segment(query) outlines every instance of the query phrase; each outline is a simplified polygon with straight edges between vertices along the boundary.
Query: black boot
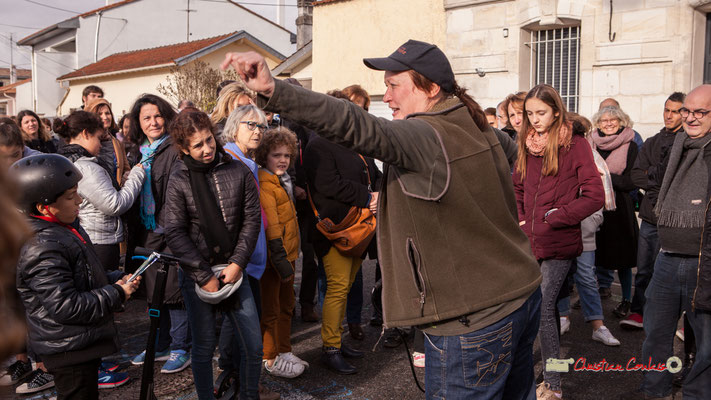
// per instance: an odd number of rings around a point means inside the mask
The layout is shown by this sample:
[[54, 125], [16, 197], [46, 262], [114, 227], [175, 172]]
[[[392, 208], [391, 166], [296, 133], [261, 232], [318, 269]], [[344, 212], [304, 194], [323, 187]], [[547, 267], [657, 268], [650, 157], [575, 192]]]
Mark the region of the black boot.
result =
[[357, 369], [346, 361], [341, 353], [341, 350], [335, 347], [323, 347], [322, 361], [328, 368], [337, 373], [345, 375], [354, 374], [357, 372]]
[[345, 357], [352, 358], [361, 358], [364, 356], [364, 352], [360, 350], [355, 349], [349, 346], [342, 342], [340, 352], [341, 350], [341, 354]]
[[690, 353], [686, 355], [681, 371], [674, 377], [673, 382], [674, 386], [681, 387], [683, 386], [683, 383], [692, 367], [695, 360], [695, 353]]

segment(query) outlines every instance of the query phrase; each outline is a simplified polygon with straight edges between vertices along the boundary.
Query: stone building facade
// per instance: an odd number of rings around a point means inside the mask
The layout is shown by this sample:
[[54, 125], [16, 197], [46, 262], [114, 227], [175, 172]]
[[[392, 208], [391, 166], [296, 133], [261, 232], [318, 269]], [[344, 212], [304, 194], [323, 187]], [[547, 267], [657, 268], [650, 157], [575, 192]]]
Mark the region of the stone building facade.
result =
[[468, 87], [483, 107], [494, 106], [509, 93], [528, 89], [540, 82], [550, 83], [559, 90], [571, 109], [589, 118], [597, 110], [599, 102], [608, 97], [616, 98], [635, 123], [635, 129], [644, 137], [649, 137], [658, 131], [663, 124], [662, 115], [664, 100], [674, 91], [686, 92], [703, 82], [711, 82], [710, 27], [711, 0], [444, 0], [447, 23], [445, 51], [452, 62], [457, 78], [463, 86]]

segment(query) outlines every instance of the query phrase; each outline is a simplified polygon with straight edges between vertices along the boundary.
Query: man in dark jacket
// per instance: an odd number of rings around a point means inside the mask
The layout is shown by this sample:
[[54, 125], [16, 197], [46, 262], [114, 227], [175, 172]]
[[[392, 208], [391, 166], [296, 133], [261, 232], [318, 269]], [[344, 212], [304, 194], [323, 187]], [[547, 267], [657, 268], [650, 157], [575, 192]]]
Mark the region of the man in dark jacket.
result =
[[[456, 83], [450, 64], [443, 52], [434, 45], [410, 40], [386, 58], [364, 60], [367, 67], [385, 71], [386, 92], [384, 98], [393, 112], [394, 122], [375, 117], [354, 104], [298, 88], [273, 79], [263, 57], [255, 53], [228, 53], [222, 67], [232, 65], [248, 86], [260, 94], [257, 101], [266, 108], [314, 129], [320, 135], [364, 155], [379, 159], [386, 165], [382, 190], [378, 198], [377, 238], [382, 266], [383, 319], [386, 327], [420, 326], [426, 336], [426, 397], [469, 398], [529, 398], [534, 385], [532, 344], [537, 334], [540, 317], [540, 271], [527, 238], [519, 226], [509, 164], [499, 141], [489, 126], [481, 109]], [[416, 86], [413, 76], [426, 84], [423, 88]]]
[[653, 210], [657, 202], [657, 198], [669, 158], [669, 154], [675, 138], [676, 134], [683, 133], [682, 120], [678, 110], [683, 106], [685, 94], [680, 92], [674, 92], [666, 101], [664, 107], [664, 128], [657, 134], [646, 140], [641, 149], [631, 173], [631, 177], [635, 185], [639, 188], [645, 190], [645, 194], [640, 205], [639, 216], [642, 220], [640, 227], [637, 257], [637, 272], [635, 278], [635, 290], [631, 306], [631, 314], [619, 323], [624, 328], [634, 329], [643, 327], [643, 309], [645, 301], [644, 294], [652, 275], [654, 263], [659, 252], [659, 247], [657, 229], [657, 218]]
[[[663, 181], [658, 193], [658, 199], [654, 210], [658, 217], [657, 224], [661, 251], [657, 256], [652, 277], [646, 292], [644, 327], [646, 338], [643, 345], [641, 360], [644, 364], [664, 368], [661, 372], [653, 368], [644, 373], [644, 378], [639, 391], [624, 395], [624, 398], [662, 398], [671, 394], [673, 377], [670, 369], [680, 367], [681, 360], [673, 357], [673, 340], [681, 311], [686, 311], [690, 324], [697, 337], [697, 359], [683, 383], [683, 395], [685, 399], [711, 399], [711, 285], [709, 251], [699, 254], [703, 236], [708, 238], [709, 220], [711, 216], [708, 210], [711, 168], [711, 85], [702, 85], [689, 93], [679, 111], [683, 124], [684, 133], [675, 135]], [[710, 247], [705, 240], [702, 245]]]

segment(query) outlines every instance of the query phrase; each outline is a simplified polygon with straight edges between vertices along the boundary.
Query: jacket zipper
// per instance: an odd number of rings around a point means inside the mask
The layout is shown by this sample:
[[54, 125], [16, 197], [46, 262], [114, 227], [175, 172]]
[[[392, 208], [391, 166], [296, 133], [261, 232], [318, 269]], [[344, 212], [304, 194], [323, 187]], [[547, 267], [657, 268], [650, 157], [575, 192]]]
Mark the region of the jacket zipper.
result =
[[[704, 242], [704, 235], [706, 222], [705, 220], [702, 226], [702, 232], [701, 236], [698, 262], [697, 271], [697, 282], [692, 299], [692, 311], [695, 311], [695, 306], [697, 294], [699, 286], [701, 263], [702, 250]], [[711, 199], [707, 204], [705, 215], [707, 215], [709, 210], [709, 206], [711, 205]]]
[[535, 217], [537, 198], [540, 191], [540, 185], [542, 180], [543, 174], [543, 168], [541, 167], [540, 175], [539, 176], [539, 180], [534, 198], [533, 208], [531, 218], [531, 247], [533, 251], [535, 257], [535, 235], [534, 231]]
[[414, 281], [420, 296], [419, 303], [420, 301], [420, 313], [422, 318], [424, 315], [424, 308], [426, 296], [426, 289], [424, 281], [421, 274], [421, 263], [417, 262], [414, 258], [416, 255], [419, 259], [419, 253], [416, 248], [412, 239], [413, 238], [407, 238], [407, 244], [408, 258], [410, 262], [412, 268]]

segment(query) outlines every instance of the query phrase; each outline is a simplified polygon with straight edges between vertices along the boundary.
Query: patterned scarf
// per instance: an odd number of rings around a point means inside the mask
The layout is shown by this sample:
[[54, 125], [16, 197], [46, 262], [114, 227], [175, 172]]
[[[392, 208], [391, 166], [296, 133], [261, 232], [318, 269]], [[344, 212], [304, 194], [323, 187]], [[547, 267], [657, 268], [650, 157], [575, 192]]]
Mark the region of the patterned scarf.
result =
[[[526, 148], [529, 154], [536, 156], [543, 156], [547, 145], [549, 133], [547, 130], [544, 134], [539, 134], [532, 128], [530, 128], [527, 135], [526, 142]], [[568, 122], [561, 126], [558, 138], [558, 147], [567, 147], [570, 145], [572, 138], [572, 122]]]
[[154, 159], [155, 153], [158, 148], [169, 136], [166, 134], [151, 144], [147, 141], [140, 146], [140, 151], [142, 158], [140, 162], [143, 166], [147, 177], [144, 182], [140, 197], [140, 218], [145, 228], [151, 231], [155, 230], [156, 226], [155, 217], [155, 211], [156, 207], [154, 197], [152, 191], [152, 183], [151, 170]]
[[594, 147], [603, 150], [611, 152], [605, 160], [608, 166], [610, 173], [618, 175], [622, 174], [626, 168], [628, 151], [630, 143], [634, 140], [634, 131], [628, 127], [624, 127], [618, 133], [611, 135], [604, 135], [599, 129], [591, 135]]

